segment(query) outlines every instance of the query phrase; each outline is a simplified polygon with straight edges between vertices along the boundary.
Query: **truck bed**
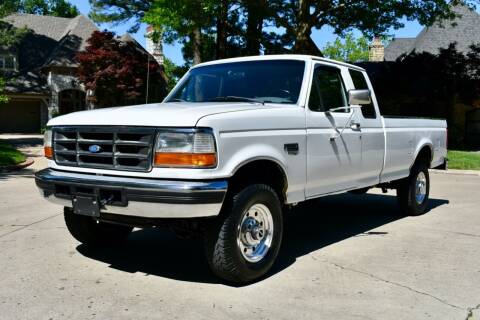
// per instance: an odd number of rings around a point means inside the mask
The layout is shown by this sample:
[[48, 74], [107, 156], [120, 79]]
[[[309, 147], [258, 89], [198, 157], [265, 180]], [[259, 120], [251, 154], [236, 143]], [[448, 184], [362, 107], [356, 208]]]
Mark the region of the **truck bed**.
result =
[[[383, 123], [385, 130], [385, 147], [384, 167], [380, 179], [381, 182], [388, 182], [408, 176], [410, 168], [421, 149], [426, 146], [430, 147], [433, 154], [431, 167], [433, 168], [441, 165], [446, 157], [447, 150], [446, 141], [447, 129], [447, 124], [445, 120], [426, 119], [422, 118], [390, 117], [383, 117]], [[433, 146], [429, 141], [429, 140], [433, 142]]]

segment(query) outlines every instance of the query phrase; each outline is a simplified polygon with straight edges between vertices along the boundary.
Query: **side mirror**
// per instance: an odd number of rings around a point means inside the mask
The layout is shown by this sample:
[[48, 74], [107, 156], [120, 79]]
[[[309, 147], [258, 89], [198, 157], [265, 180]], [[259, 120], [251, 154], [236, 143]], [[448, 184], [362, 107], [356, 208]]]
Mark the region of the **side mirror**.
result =
[[371, 97], [370, 90], [349, 90], [348, 94], [349, 102], [350, 105], [367, 105], [371, 103], [372, 102]]

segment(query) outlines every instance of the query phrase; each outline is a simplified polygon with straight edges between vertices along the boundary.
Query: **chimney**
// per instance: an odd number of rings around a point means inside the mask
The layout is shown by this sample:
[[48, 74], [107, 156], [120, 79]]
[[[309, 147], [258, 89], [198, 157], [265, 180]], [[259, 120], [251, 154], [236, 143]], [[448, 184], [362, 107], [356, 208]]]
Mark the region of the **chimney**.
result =
[[151, 54], [158, 63], [159, 65], [163, 65], [164, 63], [164, 59], [162, 41], [162, 37], [160, 36], [158, 41], [154, 42], [152, 38], [154, 31], [153, 27], [149, 25], [146, 29], [146, 35], [145, 33], [146, 41], [146, 48], [147, 52]]
[[374, 62], [380, 62], [384, 61], [385, 55], [385, 48], [380, 38], [381, 37], [375, 37], [372, 44], [370, 45], [369, 52], [369, 61]]

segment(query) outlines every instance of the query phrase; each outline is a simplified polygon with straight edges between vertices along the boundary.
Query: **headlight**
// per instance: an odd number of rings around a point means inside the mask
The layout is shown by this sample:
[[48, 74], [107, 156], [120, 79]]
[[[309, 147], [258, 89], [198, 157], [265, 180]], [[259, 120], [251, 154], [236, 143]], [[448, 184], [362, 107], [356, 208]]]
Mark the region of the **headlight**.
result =
[[52, 138], [52, 133], [51, 129], [47, 129], [44, 133], [44, 154], [46, 158], [51, 159], [53, 158]]
[[208, 168], [215, 167], [217, 163], [216, 149], [214, 135], [210, 129], [198, 129], [186, 130], [178, 129], [180, 130], [164, 131], [158, 133], [155, 154], [154, 165], [160, 167], [178, 167], [201, 168]]

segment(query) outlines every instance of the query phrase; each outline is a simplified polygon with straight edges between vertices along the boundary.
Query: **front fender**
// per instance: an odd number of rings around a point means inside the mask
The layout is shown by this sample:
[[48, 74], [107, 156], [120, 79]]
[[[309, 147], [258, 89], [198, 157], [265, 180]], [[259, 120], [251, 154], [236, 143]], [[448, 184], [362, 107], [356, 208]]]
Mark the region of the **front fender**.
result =
[[278, 150], [271, 146], [267, 144], [262, 144], [258, 143], [258, 144], [249, 145], [239, 149], [234, 153], [230, 157], [224, 169], [229, 172], [232, 177], [242, 166], [257, 160], [267, 160], [277, 163], [283, 171], [288, 180], [287, 169], [287, 162], [285, 156]]
[[264, 160], [271, 161], [279, 166], [283, 172], [287, 182], [286, 198], [288, 203], [293, 203], [305, 200], [304, 190], [305, 180], [305, 155], [304, 144], [300, 144], [300, 149], [304, 151], [296, 155], [289, 155], [283, 149], [285, 139], [275, 138], [279, 140], [274, 143], [271, 141], [264, 143], [260, 141], [255, 142], [251, 142], [247, 144], [237, 143], [230, 143], [223, 145], [225, 152], [221, 152], [219, 161], [221, 169], [227, 176], [231, 177], [241, 168], [247, 164], [259, 160]]

